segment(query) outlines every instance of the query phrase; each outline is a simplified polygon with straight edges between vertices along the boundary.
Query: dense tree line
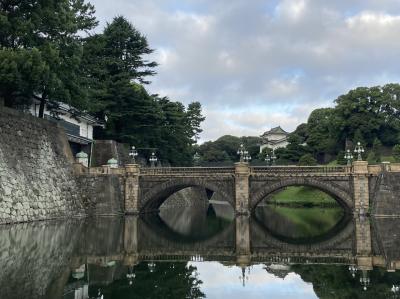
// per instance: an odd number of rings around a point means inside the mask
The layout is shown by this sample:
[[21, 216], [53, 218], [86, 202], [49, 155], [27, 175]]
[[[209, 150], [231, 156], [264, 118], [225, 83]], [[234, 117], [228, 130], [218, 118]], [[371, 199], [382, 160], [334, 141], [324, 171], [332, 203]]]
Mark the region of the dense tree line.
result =
[[153, 52], [146, 39], [131, 23], [121, 16], [115, 18], [107, 24], [102, 33], [89, 34], [97, 25], [94, 6], [82, 0], [5, 0], [0, 3], [0, 96], [7, 106], [25, 109], [35, 98], [40, 104], [39, 116], [43, 117], [45, 104], [56, 112], [59, 101], [84, 111], [89, 111], [101, 119], [107, 119], [105, 130], [97, 132], [95, 137], [111, 139], [145, 148], [156, 148], [160, 158], [172, 164], [188, 165], [192, 163], [193, 147], [201, 130], [200, 125], [203, 120], [200, 103], [194, 102], [185, 107], [182, 103], [157, 95], [149, 95], [143, 85], [149, 83], [148, 78], [155, 75], [156, 62], [146, 60], [147, 56]]
[[288, 161], [297, 162], [304, 154], [310, 154], [320, 162], [327, 162], [336, 158], [339, 163], [344, 164], [344, 151], [348, 149], [353, 150], [356, 143], [360, 142], [367, 151], [365, 157], [370, 163], [380, 162], [383, 147], [391, 149], [400, 142], [400, 109], [400, 84], [388, 84], [383, 86], [367, 87], [361, 87], [351, 90], [347, 94], [339, 96], [334, 102], [335, 106], [331, 108], [322, 108], [312, 111], [306, 124], [302, 124], [290, 135], [288, 148], [277, 151], [279, 155]]
[[209, 164], [220, 163], [231, 164], [238, 161], [237, 151], [241, 144], [243, 144], [249, 152], [253, 159], [257, 158], [259, 150], [259, 144], [262, 138], [256, 137], [238, 137], [229, 135], [225, 135], [214, 141], [209, 141], [204, 143], [199, 146], [197, 150], [201, 157], [201, 164], [205, 165]]
[[[335, 105], [331, 108], [320, 108], [312, 111], [306, 123], [301, 124], [288, 137], [288, 147], [275, 150], [278, 164], [314, 165], [318, 163], [325, 163], [335, 160], [340, 164], [347, 164], [344, 155], [347, 149], [353, 150], [356, 143], [360, 141], [366, 150], [364, 157], [371, 163], [380, 162], [383, 150], [392, 155], [396, 160], [400, 161], [400, 126], [400, 84], [388, 84], [383, 86], [367, 87], [360, 87], [350, 91], [346, 94], [340, 96], [334, 101]], [[214, 142], [207, 142], [199, 147], [199, 151], [205, 161], [235, 161], [234, 148], [243, 141], [240, 137], [224, 136]], [[266, 153], [271, 153], [268, 148], [260, 157], [256, 149], [262, 140], [256, 137], [248, 137], [257, 142], [249, 144], [249, 150], [253, 158], [257, 158], [262, 161]]]

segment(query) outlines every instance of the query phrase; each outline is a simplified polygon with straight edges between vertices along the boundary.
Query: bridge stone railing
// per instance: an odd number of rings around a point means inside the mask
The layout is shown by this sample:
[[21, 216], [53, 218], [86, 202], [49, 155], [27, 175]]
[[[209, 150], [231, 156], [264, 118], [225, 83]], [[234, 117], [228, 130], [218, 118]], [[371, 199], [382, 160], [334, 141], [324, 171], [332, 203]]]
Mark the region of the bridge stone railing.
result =
[[351, 167], [347, 166], [271, 166], [267, 167], [251, 167], [251, 174], [266, 174], [270, 175], [293, 174], [300, 174], [304, 175], [311, 174], [315, 175], [316, 174], [327, 174], [331, 175], [334, 174], [338, 174], [342, 175], [351, 173]]
[[212, 174], [219, 175], [234, 175], [235, 171], [234, 167], [172, 167], [168, 168], [165, 167], [161, 168], [140, 168], [140, 175], [153, 175], [158, 176], [158, 175], [181, 176], [195, 176], [214, 175]]

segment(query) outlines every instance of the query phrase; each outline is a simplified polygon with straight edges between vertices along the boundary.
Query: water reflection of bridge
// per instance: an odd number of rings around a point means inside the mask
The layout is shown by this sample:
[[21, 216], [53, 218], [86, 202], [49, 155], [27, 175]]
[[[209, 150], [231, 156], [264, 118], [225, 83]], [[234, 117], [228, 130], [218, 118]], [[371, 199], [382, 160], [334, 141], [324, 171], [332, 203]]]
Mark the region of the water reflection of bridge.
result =
[[92, 264], [105, 265], [111, 261], [121, 261], [127, 265], [134, 265], [141, 261], [169, 261], [216, 260], [241, 265], [249, 265], [255, 263], [264, 263], [284, 261], [288, 263], [325, 264], [357, 264], [359, 268], [370, 269], [374, 266], [380, 266], [392, 270], [400, 268], [400, 254], [398, 250], [400, 243], [399, 236], [392, 235], [393, 228], [400, 223], [400, 219], [376, 219], [371, 222], [369, 218], [356, 218], [349, 220], [336, 235], [308, 244], [299, 244], [287, 243], [277, 238], [256, 221], [248, 217], [236, 217], [234, 222], [215, 235], [206, 240], [187, 242], [182, 242], [171, 233], [166, 233], [166, 228], [154, 225], [154, 221], [133, 216], [124, 218], [118, 218], [98, 219], [90, 225], [86, 225], [84, 236], [87, 246], [80, 246], [76, 255], [82, 258], [87, 262]]
[[0, 227], [0, 250], [1, 254], [0, 265], [0, 281], [1, 295], [5, 298], [60, 298], [72, 270], [79, 268], [83, 264], [90, 265], [107, 273], [115, 270], [115, 264], [128, 266], [119, 271], [124, 271], [140, 262], [210, 260], [243, 267], [253, 264], [355, 264], [360, 270], [368, 270], [375, 266], [383, 267], [390, 272], [400, 268], [400, 236], [397, 231], [400, 224], [400, 218], [383, 218], [373, 219], [353, 218], [336, 234], [309, 244], [300, 244], [288, 243], [278, 238], [253, 219], [246, 217], [238, 217], [218, 233], [200, 240], [188, 240], [184, 242], [171, 231], [167, 232], [168, 228], [157, 225], [155, 221], [133, 216], [122, 218], [98, 218], [56, 222], [43, 222]]

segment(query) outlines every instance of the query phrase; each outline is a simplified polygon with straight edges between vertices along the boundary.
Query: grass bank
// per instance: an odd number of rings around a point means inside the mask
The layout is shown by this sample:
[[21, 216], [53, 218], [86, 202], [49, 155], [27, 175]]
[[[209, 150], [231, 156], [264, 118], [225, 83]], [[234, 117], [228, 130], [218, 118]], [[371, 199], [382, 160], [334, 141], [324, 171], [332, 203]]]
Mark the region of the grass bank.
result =
[[339, 206], [335, 199], [326, 193], [317, 189], [311, 187], [303, 186], [291, 186], [274, 194], [268, 199], [267, 203], [277, 205], [283, 206], [298, 207], [312, 207], [316, 206], [323, 207], [334, 207]]

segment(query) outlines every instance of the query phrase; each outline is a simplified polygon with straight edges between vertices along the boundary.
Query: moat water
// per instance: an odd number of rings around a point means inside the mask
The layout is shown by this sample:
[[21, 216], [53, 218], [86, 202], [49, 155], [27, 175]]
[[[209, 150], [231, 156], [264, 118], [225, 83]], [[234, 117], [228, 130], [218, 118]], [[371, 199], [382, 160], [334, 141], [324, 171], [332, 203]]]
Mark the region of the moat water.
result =
[[400, 273], [394, 269], [400, 267], [400, 220], [359, 218], [348, 215], [340, 208], [295, 208], [268, 205], [258, 208], [252, 217], [234, 217], [229, 206], [212, 204], [204, 207], [164, 209], [159, 214], [139, 217], [103, 217], [0, 226], [0, 299], [42, 298], [84, 299], [93, 298], [113, 299], [138, 298], [315, 298], [400, 298], [394, 287], [400, 285]]

